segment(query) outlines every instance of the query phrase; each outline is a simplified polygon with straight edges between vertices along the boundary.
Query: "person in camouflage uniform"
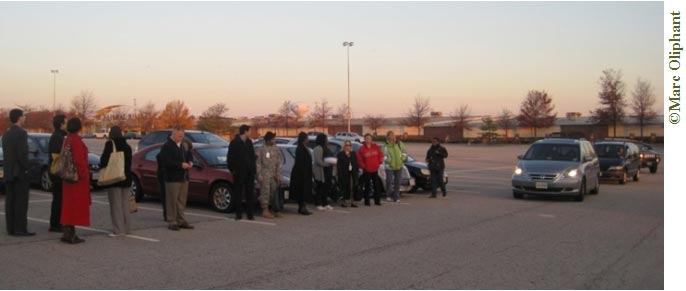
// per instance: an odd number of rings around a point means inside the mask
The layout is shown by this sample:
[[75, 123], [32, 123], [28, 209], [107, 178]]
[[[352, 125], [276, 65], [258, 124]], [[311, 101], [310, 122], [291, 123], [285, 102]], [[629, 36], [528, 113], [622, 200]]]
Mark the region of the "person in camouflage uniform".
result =
[[[280, 203], [279, 190], [281, 167], [284, 160], [280, 150], [276, 146], [275, 139], [276, 135], [270, 131], [264, 137], [265, 144], [258, 149], [256, 154], [257, 158], [257, 179], [260, 186], [260, 201], [263, 211], [263, 218], [269, 218], [280, 217], [279, 211]], [[271, 213], [269, 207], [271, 201], [273, 213]]]

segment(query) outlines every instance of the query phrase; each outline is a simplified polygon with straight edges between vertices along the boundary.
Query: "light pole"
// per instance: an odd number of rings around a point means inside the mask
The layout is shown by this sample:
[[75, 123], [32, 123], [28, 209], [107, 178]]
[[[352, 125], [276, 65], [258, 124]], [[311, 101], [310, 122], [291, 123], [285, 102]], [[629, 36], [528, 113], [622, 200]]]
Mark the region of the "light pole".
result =
[[59, 72], [60, 71], [56, 69], [52, 69], [51, 72], [53, 75], [53, 111], [57, 110], [56, 109], [56, 76]]
[[354, 44], [354, 42], [343, 42], [343, 46], [347, 48], [347, 84], [348, 94], [347, 115], [347, 128], [348, 132], [351, 132], [351, 117], [350, 96], [350, 63], [349, 50]]

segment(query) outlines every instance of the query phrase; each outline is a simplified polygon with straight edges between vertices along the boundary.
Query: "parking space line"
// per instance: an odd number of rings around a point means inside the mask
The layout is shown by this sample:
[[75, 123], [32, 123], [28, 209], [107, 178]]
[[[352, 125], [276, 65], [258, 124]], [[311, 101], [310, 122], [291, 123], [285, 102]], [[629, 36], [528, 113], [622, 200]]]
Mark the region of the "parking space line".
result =
[[270, 226], [274, 226], [278, 225], [276, 223], [266, 222], [261, 221], [249, 220], [242, 219], [237, 221], [237, 222], [246, 223], [257, 224]]
[[329, 212], [340, 213], [345, 214], [349, 214], [352, 212], [348, 211], [340, 210], [333, 209], [335, 210], [329, 210]]
[[[101, 233], [107, 234], [112, 233], [109, 231], [95, 228], [82, 226], [76, 226], [76, 228]], [[148, 241], [155, 242], [159, 242], [159, 240], [143, 237], [132, 235], [127, 235], [127, 237]], [[37, 218], [29, 217], [27, 217], [27, 220], [49, 224], [51, 222], [50, 221]], [[5, 213], [0, 211], [0, 215], [5, 215]]]
[[396, 204], [407, 205], [411, 205], [410, 203], [402, 202], [386, 202], [388, 203], [384, 203], [384, 205], [391, 205]]

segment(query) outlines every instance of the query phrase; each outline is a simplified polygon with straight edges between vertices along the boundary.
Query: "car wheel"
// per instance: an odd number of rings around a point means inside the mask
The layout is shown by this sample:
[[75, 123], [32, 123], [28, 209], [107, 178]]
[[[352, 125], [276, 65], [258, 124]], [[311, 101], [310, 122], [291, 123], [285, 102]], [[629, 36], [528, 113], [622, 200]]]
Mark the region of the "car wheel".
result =
[[40, 181], [41, 189], [45, 191], [51, 191], [52, 189], [53, 184], [51, 179], [50, 178], [49, 172], [48, 169], [44, 169], [41, 173], [41, 177]]
[[416, 184], [415, 186], [411, 186], [413, 187], [407, 192], [410, 193], [415, 193], [417, 192], [419, 187]]
[[144, 197], [144, 194], [141, 186], [139, 181], [137, 177], [133, 176], [130, 188], [130, 194], [135, 197], [135, 201], [138, 202], [142, 201]]
[[619, 180], [619, 184], [625, 185], [628, 180], [628, 176], [627, 171], [625, 168], [622, 174], [622, 178]]
[[587, 187], [585, 178], [583, 179], [580, 186], [578, 195], [574, 197], [574, 201], [581, 202], [584, 200], [584, 195], [585, 197]]
[[638, 182], [640, 179], [640, 167], [636, 172], [634, 176], [633, 177], [633, 181]]
[[220, 212], [228, 212], [231, 201], [232, 196], [231, 191], [231, 186], [227, 183], [222, 182], [214, 185], [210, 193], [210, 202], [213, 209]]
[[523, 199], [524, 197], [525, 196], [521, 193], [520, 193], [513, 191], [513, 197], [516, 199]]
[[655, 174], [657, 172], [657, 168], [658, 168], [657, 164], [656, 164], [650, 167], [650, 173]]

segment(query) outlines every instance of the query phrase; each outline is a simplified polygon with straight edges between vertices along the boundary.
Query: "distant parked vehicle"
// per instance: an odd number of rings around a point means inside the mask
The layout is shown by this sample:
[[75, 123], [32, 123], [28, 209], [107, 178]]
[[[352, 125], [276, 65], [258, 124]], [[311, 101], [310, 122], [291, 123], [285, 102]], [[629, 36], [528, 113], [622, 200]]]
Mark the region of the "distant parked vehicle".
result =
[[598, 158], [591, 143], [582, 139], [547, 138], [533, 143], [524, 155], [519, 157], [519, 161], [512, 176], [512, 189], [514, 198], [520, 199], [527, 195], [571, 196], [577, 201], [583, 201], [589, 187], [592, 194], [598, 194], [600, 186], [599, 179], [600, 166]]
[[[229, 142], [217, 135], [209, 132], [193, 130], [185, 130], [185, 138], [192, 143], [207, 144], [228, 147]], [[166, 130], [159, 130], [150, 132], [141, 139], [136, 147], [135, 152], [153, 144], [158, 144], [166, 142], [172, 131], [170, 128]]]
[[661, 154], [653, 149], [651, 145], [643, 143], [637, 143], [637, 146], [639, 146], [641, 163], [641, 168], [649, 168], [651, 174], [657, 173], [658, 166], [661, 161]]
[[602, 141], [594, 144], [594, 148], [600, 160], [601, 179], [611, 180], [615, 180], [622, 184], [626, 183], [629, 177], [632, 177], [634, 181], [639, 181], [641, 164], [640, 151], [637, 145], [633, 143], [624, 141]]
[[107, 139], [109, 135], [109, 129], [107, 128], [103, 128], [98, 131], [94, 133], [95, 137], [95, 138], [100, 139]]
[[82, 138], [85, 139], [89, 139], [96, 138], [96, 135], [93, 133], [86, 133], [82, 135]]
[[125, 139], [141, 139], [141, 137], [142, 137], [140, 133], [136, 131], [129, 131], [125, 133], [124, 136]]
[[348, 140], [361, 143], [364, 139], [362, 136], [356, 133], [352, 132], [337, 132], [335, 136], [336, 139], [344, 140]]

